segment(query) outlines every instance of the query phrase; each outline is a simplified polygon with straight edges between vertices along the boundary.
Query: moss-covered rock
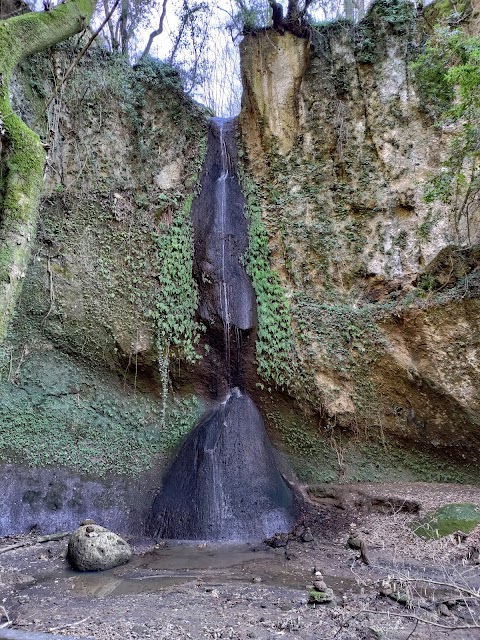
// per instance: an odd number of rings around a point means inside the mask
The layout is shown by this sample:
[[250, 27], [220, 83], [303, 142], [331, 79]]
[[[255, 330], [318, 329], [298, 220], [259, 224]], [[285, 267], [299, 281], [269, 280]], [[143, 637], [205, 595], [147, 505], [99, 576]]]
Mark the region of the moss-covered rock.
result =
[[428, 514], [420, 521], [412, 525], [413, 532], [420, 537], [427, 539], [437, 539], [459, 531], [466, 533], [470, 533], [480, 522], [480, 506], [472, 503], [456, 503], [443, 506]]
[[[29, 237], [35, 253], [21, 275], [24, 285], [6, 341], [0, 351], [0, 463], [7, 463], [11, 480], [29, 475], [23, 484], [29, 500], [48, 472], [68, 478], [80, 476], [106, 488], [110, 478], [128, 478], [134, 488], [126, 500], [127, 511], [136, 494], [148, 510], [143, 484], [147, 476], [160, 483], [161, 473], [187, 431], [194, 426], [205, 405], [191, 381], [185, 360], [192, 356], [197, 328], [194, 317], [197, 295], [192, 273], [193, 246], [189, 210], [203, 156], [206, 127], [204, 111], [182, 93], [178, 80], [157, 61], [147, 60], [135, 70], [122, 58], [93, 46], [80, 62], [70, 82], [64, 87], [62, 106], [51, 104], [49, 118], [55, 120], [37, 237]], [[62, 73], [82, 44], [65, 43], [54, 52], [55, 64], [40, 55], [25, 62], [15, 76], [13, 105], [31, 127], [36, 123], [42, 132], [48, 131], [42, 107]], [[12, 531], [25, 526], [31, 502], [12, 496], [19, 508], [8, 523]], [[170, 379], [164, 366], [159, 372], [159, 349], [167, 345], [175, 370]], [[58, 508], [58, 518], [76, 519], [65, 500]]]
[[0, 344], [4, 339], [21, 289], [36, 228], [46, 154], [38, 136], [12, 110], [10, 99], [10, 79], [17, 64], [25, 57], [53, 46], [86, 28], [94, 9], [94, 3], [89, 0], [75, 0], [61, 5], [49, 12], [36, 13], [32, 12], [13, 17], [0, 23], [0, 111], [1, 133], [7, 150], [2, 159], [2, 209], [0, 217]]

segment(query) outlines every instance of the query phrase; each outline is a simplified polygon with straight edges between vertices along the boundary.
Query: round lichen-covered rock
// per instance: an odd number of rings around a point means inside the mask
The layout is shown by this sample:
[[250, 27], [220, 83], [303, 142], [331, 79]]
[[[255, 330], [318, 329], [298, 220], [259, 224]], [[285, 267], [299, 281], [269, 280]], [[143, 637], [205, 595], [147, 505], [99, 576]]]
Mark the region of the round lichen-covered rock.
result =
[[93, 571], [106, 570], [124, 564], [130, 560], [132, 554], [131, 549], [127, 542], [119, 536], [105, 528], [95, 524], [86, 524], [79, 527], [71, 536], [68, 545], [68, 557], [72, 565], [80, 571]]
[[413, 524], [412, 528], [415, 534], [426, 539], [437, 539], [459, 531], [466, 533], [470, 533], [480, 522], [480, 506], [470, 503], [456, 503], [445, 505], [428, 514], [420, 521]]

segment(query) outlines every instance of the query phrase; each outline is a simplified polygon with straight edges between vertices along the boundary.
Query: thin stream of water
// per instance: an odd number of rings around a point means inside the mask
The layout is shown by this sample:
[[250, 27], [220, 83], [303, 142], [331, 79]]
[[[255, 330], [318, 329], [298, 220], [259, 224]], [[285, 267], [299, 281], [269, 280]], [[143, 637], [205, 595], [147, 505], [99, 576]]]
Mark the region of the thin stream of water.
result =
[[217, 181], [218, 188], [220, 192], [218, 200], [220, 209], [222, 258], [221, 261], [221, 280], [219, 284], [220, 289], [219, 296], [223, 313], [224, 335], [227, 371], [229, 378], [231, 369], [230, 356], [230, 322], [229, 299], [226, 274], [226, 247], [228, 239], [226, 231], [227, 199], [227, 193], [226, 184], [229, 174], [227, 150], [224, 135], [224, 120], [219, 120], [218, 125], [220, 142], [221, 160], [221, 174]]

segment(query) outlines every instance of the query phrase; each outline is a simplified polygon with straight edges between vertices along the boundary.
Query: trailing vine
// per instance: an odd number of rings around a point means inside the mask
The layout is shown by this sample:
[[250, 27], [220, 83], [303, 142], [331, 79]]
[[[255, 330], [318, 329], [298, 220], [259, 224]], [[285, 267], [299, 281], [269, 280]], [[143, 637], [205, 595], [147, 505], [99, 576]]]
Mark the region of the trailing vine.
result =
[[433, 35], [426, 44], [424, 51], [411, 65], [414, 75], [421, 104], [433, 119], [437, 128], [453, 128], [454, 133], [452, 137], [447, 157], [438, 172], [433, 175], [427, 183], [424, 196], [426, 202], [439, 201], [452, 207], [457, 235], [460, 222], [465, 220], [468, 242], [471, 243], [470, 221], [472, 212], [478, 207], [480, 195], [480, 37], [466, 35], [462, 29], [442, 26], [435, 29]]
[[262, 221], [262, 210], [254, 183], [250, 179], [243, 177], [243, 188], [247, 204], [247, 214], [249, 221], [249, 245], [246, 261], [247, 271], [251, 278], [256, 294], [258, 313], [258, 328], [256, 348], [259, 375], [266, 380], [270, 380], [282, 388], [288, 388], [294, 379], [295, 371], [295, 345], [288, 302], [278, 276], [271, 268], [269, 258], [268, 234]]
[[193, 234], [190, 213], [193, 195], [189, 195], [183, 206], [174, 216], [170, 224], [164, 222], [157, 237], [160, 290], [156, 299], [153, 314], [157, 324], [157, 345], [162, 394], [161, 423], [164, 427], [168, 392], [168, 375], [169, 363], [172, 353], [188, 362], [194, 362], [198, 357], [195, 348], [199, 340], [201, 327], [195, 319], [195, 314], [198, 304], [198, 288], [192, 276], [194, 250], [193, 245]]

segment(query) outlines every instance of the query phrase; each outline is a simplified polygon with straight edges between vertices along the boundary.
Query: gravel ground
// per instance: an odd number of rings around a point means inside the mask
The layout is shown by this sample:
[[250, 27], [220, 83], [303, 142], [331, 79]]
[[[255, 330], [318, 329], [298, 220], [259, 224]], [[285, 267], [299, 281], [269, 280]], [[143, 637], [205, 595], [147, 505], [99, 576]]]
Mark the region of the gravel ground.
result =
[[[81, 574], [71, 571], [65, 559], [67, 539], [27, 546], [0, 554], [0, 602], [12, 628], [110, 640], [245, 639], [271, 640], [275, 638], [310, 640], [422, 640], [427, 638], [468, 640], [480, 638], [480, 597], [475, 596], [480, 586], [480, 566], [468, 550], [480, 542], [480, 527], [460, 544], [453, 536], [435, 542], [416, 539], [409, 526], [414, 519], [442, 503], [471, 501], [480, 504], [480, 488], [458, 486], [414, 484], [410, 485], [358, 485], [315, 489], [314, 504], [305, 516], [314, 538], [310, 543], [292, 539], [285, 547], [273, 548], [264, 544], [234, 546], [203, 544], [153, 546], [147, 541], [131, 541], [136, 552], [130, 563], [107, 572]], [[316, 578], [319, 571], [335, 596], [333, 603], [320, 605], [308, 604], [308, 587]], [[359, 560], [359, 553], [345, 544], [351, 531], [366, 544], [369, 566]], [[16, 541], [34, 541], [34, 537], [0, 539], [0, 550]], [[419, 513], [401, 511], [405, 500], [418, 505]]]

